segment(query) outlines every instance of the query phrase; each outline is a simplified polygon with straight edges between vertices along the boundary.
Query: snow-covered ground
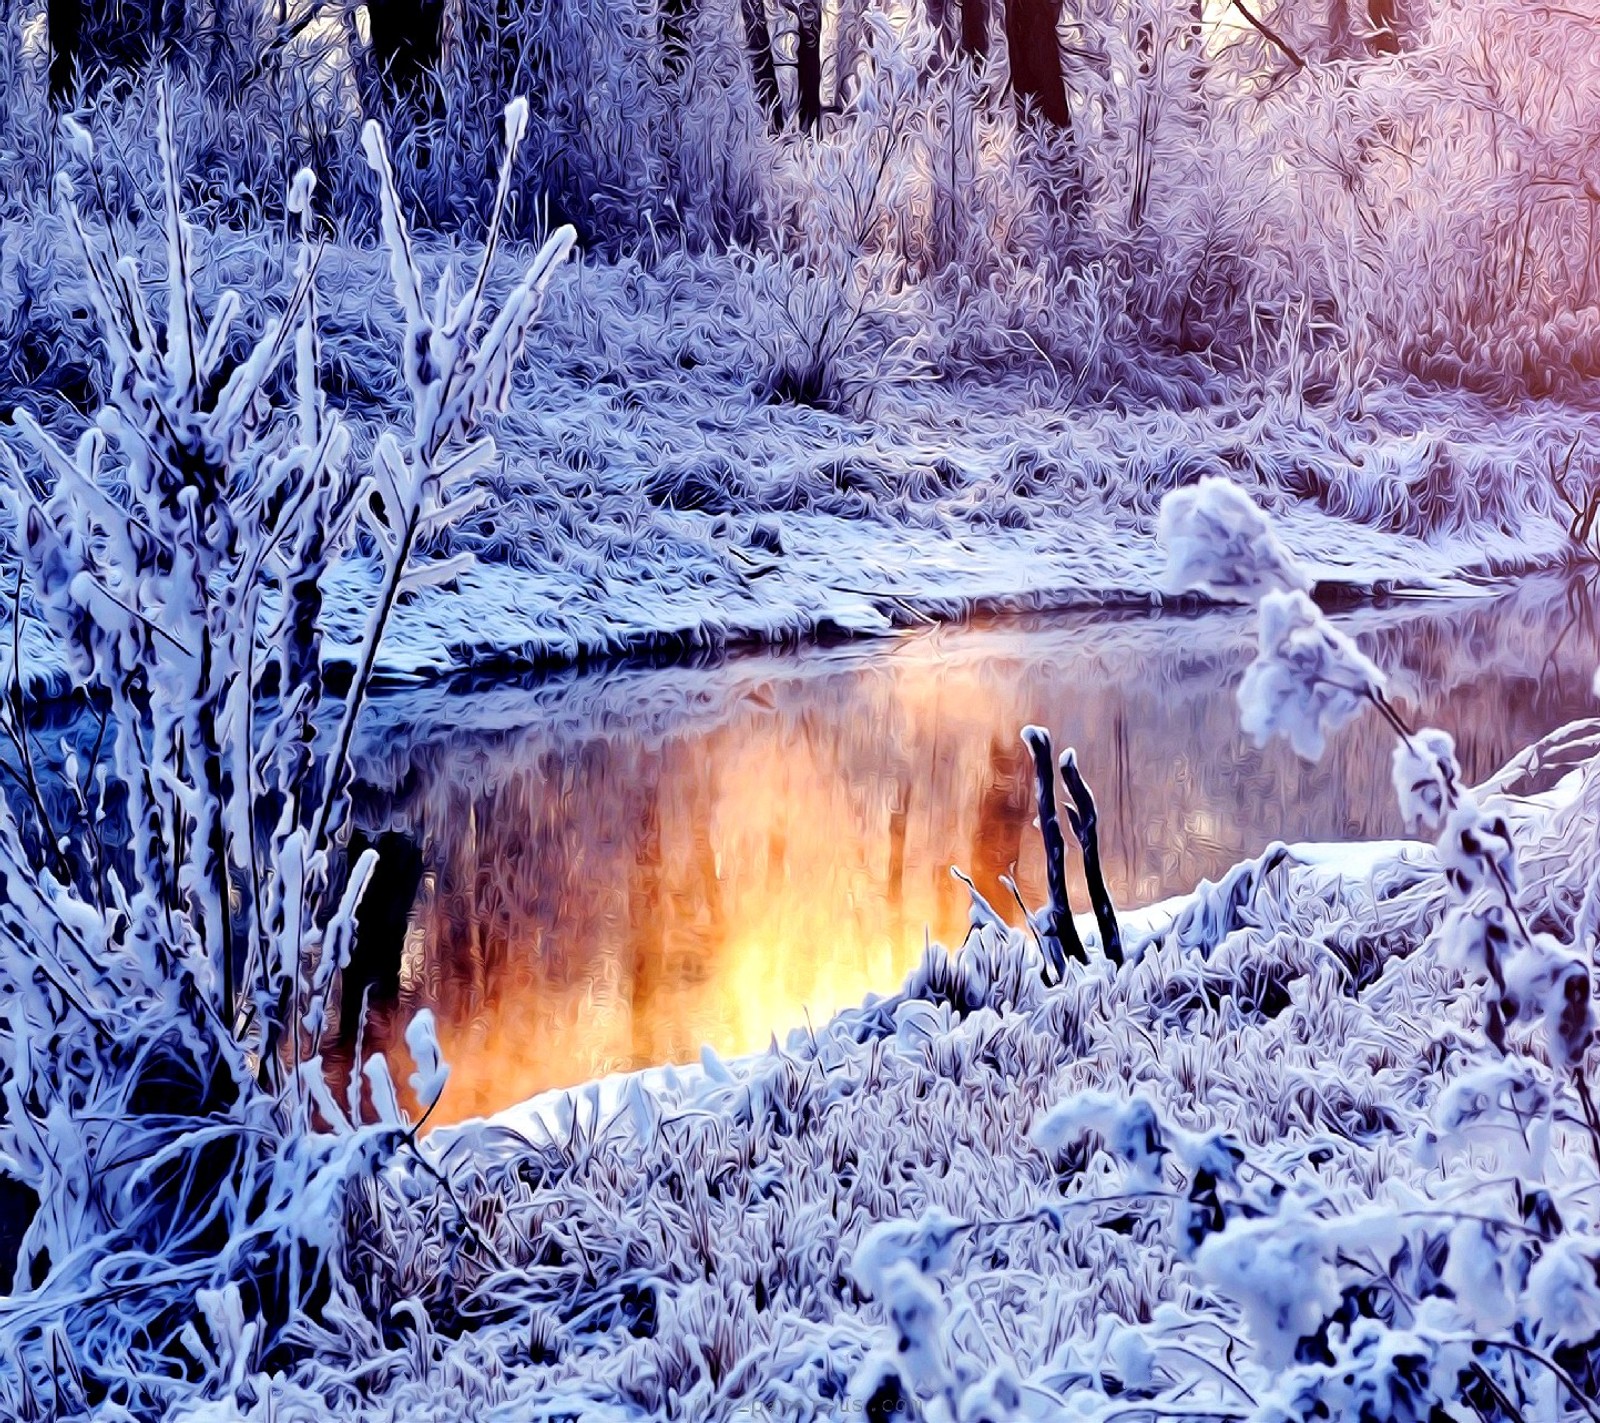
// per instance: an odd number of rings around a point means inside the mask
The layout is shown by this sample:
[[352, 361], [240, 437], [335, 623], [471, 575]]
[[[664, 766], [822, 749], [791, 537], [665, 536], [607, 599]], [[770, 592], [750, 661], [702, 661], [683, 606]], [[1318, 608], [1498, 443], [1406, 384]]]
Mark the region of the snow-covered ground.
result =
[[[31, 1312], [94, 1310], [83, 1341], [112, 1362], [54, 1379], [56, 1403], [163, 1398], [167, 1415], [201, 1420], [910, 1418], [971, 1423], [1053, 1418], [1422, 1419], [1481, 1393], [1480, 1417], [1556, 1419], [1590, 1407], [1600, 1306], [1586, 1122], [1573, 1110], [1571, 1061], [1514, 1023], [1509, 1056], [1486, 1050], [1483, 1014], [1505, 1005], [1472, 977], [1507, 914], [1472, 920], [1427, 847], [1382, 845], [1355, 852], [1280, 848], [1127, 925], [1130, 959], [1045, 972], [1047, 939], [1006, 929], [979, 906], [966, 944], [933, 949], [905, 987], [754, 1059], [603, 1084], [416, 1145], [380, 1056], [367, 1058], [346, 1116], [311, 1050], [279, 1094], [252, 1096], [276, 1046], [235, 1064], [232, 1084], [258, 1115], [225, 1125], [247, 1187], [207, 1195], [232, 1231], [220, 1266], [199, 1233], [169, 1263], [160, 1189], [196, 1198], [212, 1111], [198, 1070], [176, 1180], [119, 1146], [121, 1129], [164, 1130], [128, 1074], [88, 1070], [89, 1097], [35, 1108], [20, 1084], [36, 1041], [77, 1069], [118, 1036], [84, 1013], [81, 1052], [22, 954], [4, 960], [28, 1031], [13, 1035], [6, 1133], [37, 1179], [74, 1182], [43, 1204], [26, 1264], [45, 1284], [0, 1315], [32, 1362], [15, 1387], [30, 1398], [53, 1345], [28, 1332]], [[1594, 419], [1553, 405], [1503, 415], [1393, 391], [1386, 410], [1308, 422], [1281, 399], [1217, 409], [1060, 412], [1017, 389], [894, 394], [852, 418], [761, 402], [747, 387], [599, 383], [558, 349], [559, 321], [498, 427], [503, 463], [482, 481], [488, 500], [426, 551], [460, 559], [449, 582], [404, 595], [376, 665], [390, 682], [497, 672], [650, 650], [889, 628], [971, 608], [1150, 602], [1166, 594], [1154, 532], [1160, 496], [1229, 469], [1268, 507], [1302, 569], [1282, 586], [1459, 594], [1566, 552], [1547, 488], [1512, 476]], [[184, 639], [157, 621], [192, 599], [253, 673], [256, 643], [212, 605], [237, 548], [194, 540], [153, 488], [138, 487], [172, 543], [220, 562], [210, 577], [153, 562], [114, 482], [97, 505], [121, 532], [73, 544], [75, 558], [113, 553], [138, 611], [121, 624], [89, 575], [62, 579], [54, 545], [32, 549], [37, 594], [124, 701], [118, 756], [138, 764], [140, 718], [183, 707], [138, 846], [166, 890], [62, 884], [33, 864], [33, 928], [64, 949], [107, 1013], [137, 1009], [140, 1051], [172, 1020], [160, 923], [202, 905], [228, 971], [234, 918], [285, 906], [232, 895], [229, 868], [246, 861], [276, 887], [328, 869], [290, 813], [315, 721], [293, 698], [336, 677], [278, 696], [267, 756], [251, 717], [273, 694], [206, 685]], [[1595, 785], [1536, 780], [1471, 812], [1446, 868], [1523, 865], [1520, 991], [1545, 1021], [1577, 961], [1548, 936], [1590, 913]], [[1306, 746], [1380, 689], [1377, 671], [1298, 593], [1277, 595], [1266, 671], [1316, 674], [1258, 687], [1246, 711]], [[256, 1032], [277, 1020], [315, 1044], [356, 901], [341, 888], [320, 920], [297, 900], [304, 940], [250, 960], [277, 988], [254, 995]], [[365, 553], [345, 560], [305, 606], [337, 663], [376, 586]], [[100, 1249], [173, 1304], [159, 1348], [100, 1268]], [[231, 792], [220, 752], [205, 761], [218, 799], [249, 792], [225, 836], [190, 763], [220, 723], [233, 728]], [[274, 455], [244, 426], [230, 496], [242, 510]], [[140, 421], [195, 380], [173, 368], [121, 395]], [[407, 1031], [425, 1101], [443, 1080], [430, 1018]], [[307, 647], [264, 595], [259, 623], [283, 639], [274, 666], [293, 666]], [[60, 665], [30, 622], [22, 674], [49, 681]], [[62, 1167], [25, 1130], [39, 1120], [84, 1148]], [[128, 1188], [96, 1197], [94, 1162], [114, 1156]], [[360, 538], [382, 546], [395, 510], [371, 504]], [[439, 412], [438, 371], [412, 374], [418, 408]], [[139, 1234], [101, 1235], [126, 1197]], [[67, 1070], [39, 1073], [33, 1091], [76, 1091]], [[261, 819], [277, 822], [271, 864], [257, 866]], [[81, 511], [57, 490], [50, 515], [72, 531]], [[104, 477], [86, 443], [76, 478], [87, 489]], [[37, 1248], [49, 1231], [72, 1244], [62, 1264]], [[183, 1351], [201, 1384], [161, 1373]], [[301, 532], [305, 568], [319, 568], [315, 526]], [[126, 956], [131, 921], [158, 949]], [[136, 652], [170, 679], [148, 693]], [[343, 814], [337, 778], [317, 833]]]
[[[836, 412], [770, 398], [761, 385], [759, 341], [739, 324], [736, 264], [676, 257], [656, 270], [593, 263], [559, 274], [505, 414], [493, 425], [500, 458], [482, 479], [483, 505], [429, 543], [426, 554], [470, 559], [455, 580], [411, 594], [397, 611], [380, 657], [380, 675], [405, 681], [467, 671], [483, 674], [743, 642], [786, 642], [822, 633], [872, 633], [981, 608], [1089, 607], [1160, 599], [1154, 512], [1164, 492], [1209, 473], [1232, 473], [1275, 510], [1287, 541], [1329, 591], [1451, 590], [1560, 559], [1570, 548], [1545, 467], [1575, 445], [1600, 443], [1600, 415], [1554, 401], [1500, 409], [1459, 393], [1376, 383], [1359, 399], [1313, 406], [1257, 380], [1221, 384], [1189, 409], [1124, 399], [1076, 403], [1039, 375], [882, 384], [867, 408]], [[404, 418], [397, 345], [378, 253], [345, 245], [324, 254], [321, 277], [326, 349], [361, 455], [379, 427]], [[259, 301], [264, 276], [290, 259], [269, 240], [203, 233], [207, 293], [231, 282]], [[13, 278], [51, 293], [24, 313], [50, 337], [91, 340], [73, 309], [71, 271], [20, 246]], [[332, 630], [357, 638], [377, 573], [359, 557], [346, 560], [326, 585]], [[24, 675], [59, 688], [65, 683], [48, 642], [31, 622], [24, 630]], [[518, 263], [508, 256], [489, 284], [498, 296]], [[468, 250], [423, 252], [430, 272]]]
[[[470, 673], [481, 679], [535, 669], [750, 643], [788, 643], [821, 634], [872, 635], [978, 611], [1057, 609], [1159, 604], [1166, 598], [1148, 493], [1133, 502], [1084, 490], [1060, 476], [1032, 494], [1007, 498], [1014, 517], [999, 518], [978, 487], [957, 498], [930, 498], [909, 508], [867, 509], [856, 515], [808, 509], [725, 515], [650, 506], [629, 486], [606, 496], [601, 531], [566, 531], [550, 560], [534, 549], [510, 562], [500, 547], [478, 553], [448, 584], [420, 589], [398, 607], [380, 656], [379, 680], [407, 682]], [[1513, 527], [1463, 523], [1422, 534], [1292, 501], [1279, 512], [1284, 539], [1328, 594], [1338, 599], [1379, 593], [1454, 594], [1478, 592], [1509, 573], [1558, 563], [1569, 547], [1562, 522], [1532, 503], [1522, 505]], [[339, 655], [339, 629], [353, 644], [376, 585], [373, 565], [351, 558], [327, 582], [333, 659]], [[24, 624], [22, 664], [30, 678], [64, 687], [56, 652], [37, 623]], [[514, 433], [502, 454], [506, 478], [515, 482], [523, 453]]]
[[[1445, 823], [1438, 840], [1271, 848], [1215, 883], [1123, 919], [1124, 963], [1086, 922], [1087, 961], [1049, 971], [1060, 924], [1008, 930], [975, 895], [965, 944], [931, 948], [904, 987], [749, 1059], [617, 1077], [430, 1138], [422, 1151], [451, 1208], [389, 1221], [356, 1274], [361, 1288], [406, 1310], [404, 1336], [364, 1376], [392, 1418], [606, 1419], [911, 1418], [969, 1423], [1056, 1419], [1403, 1420], [1593, 1417], [1600, 1318], [1600, 1133], [1582, 1070], [1593, 1027], [1589, 972], [1554, 936], [1582, 937], [1594, 919], [1595, 721], [1555, 732], [1475, 791], [1460, 786], [1448, 737], [1405, 728], [1383, 696], [1384, 675], [1290, 586], [1305, 581], [1248, 503], [1216, 485], [1175, 502], [1164, 529], [1196, 582], [1228, 578], [1262, 604], [1263, 650], [1241, 698], [1245, 718], [1314, 752], [1324, 731], [1372, 704], [1397, 726], [1396, 789], [1408, 811]], [[329, 1384], [316, 1365], [249, 1398], [252, 1417], [315, 1417]]]
[[[676, 516], [714, 552], [666, 554], [587, 585], [504, 564], [479, 563], [447, 590], [431, 590], [399, 613], [382, 665], [391, 676], [432, 676], [473, 670], [509, 672], [665, 650], [790, 641], [828, 631], [868, 635], [979, 610], [1057, 609], [1159, 602], [1161, 557], [1151, 531], [1092, 506], [1045, 509], [1031, 528], [964, 527], [952, 520], [933, 528], [853, 521], [833, 514], [766, 515], [759, 527], [776, 531], [782, 552], [772, 556], [758, 543], [742, 554], [715, 554], [732, 546], [708, 515]], [[1443, 594], [1481, 589], [1491, 569], [1554, 562], [1563, 547], [1564, 533], [1552, 519], [1530, 518], [1517, 539], [1461, 533], [1428, 541], [1307, 508], [1285, 517], [1287, 541], [1327, 588], [1360, 595], [1379, 590]]]

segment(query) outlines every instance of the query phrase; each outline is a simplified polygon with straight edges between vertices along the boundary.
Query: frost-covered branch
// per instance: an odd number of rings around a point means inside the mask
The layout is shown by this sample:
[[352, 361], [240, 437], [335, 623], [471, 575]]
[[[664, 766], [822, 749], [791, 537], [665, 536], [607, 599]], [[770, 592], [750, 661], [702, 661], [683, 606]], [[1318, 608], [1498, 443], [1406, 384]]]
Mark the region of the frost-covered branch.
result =
[[[1303, 756], [1320, 756], [1325, 737], [1372, 704], [1396, 734], [1393, 783], [1407, 821], [1440, 826], [1437, 851], [1450, 900], [1435, 940], [1442, 960], [1483, 986], [1483, 1029], [1492, 1060], [1460, 1077], [1441, 1097], [1421, 1149], [1435, 1161], [1454, 1148], [1505, 1132], [1536, 1176], [1549, 1170], [1559, 1091], [1544, 1086], [1548, 1074], [1572, 1092], [1600, 1174], [1600, 1128], [1585, 1065], [1595, 1039], [1592, 942], [1569, 945], [1531, 927], [1522, 907], [1516, 847], [1506, 819], [1461, 786], [1453, 739], [1433, 727], [1414, 731], [1385, 695], [1382, 672], [1316, 610], [1259, 512], [1238, 492], [1209, 481], [1168, 497], [1161, 528], [1171, 537], [1174, 582], [1252, 597], [1261, 607], [1261, 648], [1239, 689], [1243, 723], [1262, 741], [1282, 733]], [[1578, 1384], [1540, 1348], [1486, 1335], [1514, 1320], [1526, 1321], [1530, 1337], [1588, 1349], [1600, 1328], [1600, 1260], [1590, 1235], [1540, 1229], [1543, 1246], [1514, 1266], [1509, 1257], [1517, 1229], [1490, 1216], [1464, 1216], [1451, 1236], [1445, 1278], [1466, 1321], [1485, 1333], [1452, 1334], [1452, 1312], [1399, 1282], [1394, 1264], [1385, 1278], [1405, 1307], [1423, 1378], [1480, 1376], [1498, 1401], [1520, 1396], [1522, 1387], [1503, 1372], [1506, 1354], [1521, 1356], [1550, 1371], [1584, 1412], [1592, 1408]], [[1365, 1395], [1349, 1391], [1359, 1372], [1334, 1373], [1391, 1347], [1381, 1321], [1351, 1323], [1338, 1343], [1328, 1334], [1330, 1368], [1290, 1367], [1339, 1304], [1331, 1218], [1278, 1212], [1257, 1221], [1235, 1222], [1201, 1248], [1196, 1263], [1218, 1286], [1241, 1301], [1264, 1361], [1280, 1371], [1290, 1390], [1309, 1388], [1336, 1414]], [[1523, 1057], [1509, 1036], [1511, 1028], [1532, 1029], [1543, 1063]], [[1433, 1396], [1447, 1402], [1453, 1391], [1435, 1384]], [[1557, 1298], [1546, 1281], [1577, 1292]], [[1569, 1251], [1584, 1262], [1572, 1270]]]

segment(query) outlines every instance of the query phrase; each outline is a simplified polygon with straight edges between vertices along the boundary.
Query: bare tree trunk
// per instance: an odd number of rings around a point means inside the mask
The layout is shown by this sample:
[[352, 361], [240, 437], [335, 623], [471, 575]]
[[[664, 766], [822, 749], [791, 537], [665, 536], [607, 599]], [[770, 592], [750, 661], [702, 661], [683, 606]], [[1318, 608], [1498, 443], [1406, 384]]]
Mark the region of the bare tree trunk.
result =
[[48, 0], [46, 15], [51, 57], [49, 69], [49, 91], [52, 102], [59, 105], [69, 102], [74, 88], [83, 22], [83, 6], [80, 0]]
[[795, 11], [797, 29], [796, 52], [797, 92], [797, 115], [800, 127], [809, 133], [819, 128], [823, 109], [821, 89], [822, 77], [822, 0], [801, 0]]
[[1354, 33], [1355, 25], [1349, 0], [1330, 0], [1327, 18], [1328, 58], [1336, 60], [1350, 58], [1361, 48]]
[[1397, 55], [1401, 48], [1396, 24], [1397, 10], [1395, 0], [1367, 0], [1367, 14], [1372, 29], [1368, 44], [1375, 55]]
[[383, 85], [370, 45], [359, 33], [353, 7], [341, 7], [340, 17], [350, 68], [363, 117], [374, 117], [382, 112], [383, 96]]
[[675, 77], [681, 75], [687, 66], [690, 51], [688, 31], [694, 10], [695, 0], [660, 0], [660, 30], [664, 67], [669, 75]]
[[1005, 30], [1014, 94], [1020, 111], [1031, 105], [1046, 122], [1070, 133], [1072, 128], [1062, 68], [1062, 59], [1057, 31], [1061, 0], [1005, 0]]
[[769, 128], [773, 133], [782, 125], [782, 109], [771, 38], [764, 0], [741, 0], [741, 12], [745, 34], [746, 49], [751, 68], [752, 81], [758, 103], [766, 116]]
[[430, 122], [442, 116], [443, 96], [433, 76], [443, 57], [445, 0], [368, 0], [370, 48], [369, 78], [375, 77], [378, 104], [401, 134], [415, 125], [409, 163], [415, 172], [432, 168], [434, 148]]
[[1056, 770], [1049, 733], [1036, 725], [1023, 728], [1022, 738], [1034, 760], [1038, 817], [1044, 849], [1049, 901], [1035, 918], [1043, 950], [1057, 981], [1064, 977], [1067, 959], [1087, 964], [1087, 955], [1073, 918], [1067, 890], [1065, 837], [1060, 824], [1055, 791]]
[[990, 48], [990, 11], [989, 0], [960, 0], [960, 46], [963, 52], [973, 56], [983, 57], [988, 55]]
[[1134, 156], [1129, 213], [1130, 226], [1136, 230], [1143, 226], [1153, 162], [1152, 152], [1156, 123], [1156, 102], [1152, 95], [1152, 79], [1156, 71], [1155, 30], [1148, 22], [1138, 25], [1135, 36], [1135, 45], [1138, 100], [1138, 122], [1135, 134]]
[[1059, 765], [1072, 803], [1067, 810], [1069, 823], [1083, 855], [1086, 881], [1100, 936], [1102, 952], [1113, 965], [1119, 966], [1125, 961], [1120, 932], [1111, 896], [1105, 881], [1098, 834], [1099, 817], [1096, 802], [1079, 769], [1074, 750], [1070, 749], [1063, 756]]
[[1204, 39], [1205, 21], [1204, 0], [1190, 0], [1189, 9], [1191, 19], [1184, 38], [1184, 47], [1191, 56], [1191, 71], [1196, 81], [1203, 78], [1208, 66], [1205, 56]]
[[346, 853], [347, 862], [353, 865], [366, 848], [376, 848], [379, 858], [364, 895], [351, 954], [341, 974], [338, 1042], [347, 1049], [354, 1046], [364, 1004], [379, 1008], [394, 1006], [399, 994], [403, 948], [410, 914], [424, 873], [423, 855], [415, 843], [397, 831], [386, 831], [372, 837], [358, 830], [352, 832]]
[[429, 71], [438, 65], [442, 54], [442, 33], [444, 10], [442, 0], [369, 0], [368, 9], [372, 57], [390, 92], [413, 105], [422, 100], [428, 86]]

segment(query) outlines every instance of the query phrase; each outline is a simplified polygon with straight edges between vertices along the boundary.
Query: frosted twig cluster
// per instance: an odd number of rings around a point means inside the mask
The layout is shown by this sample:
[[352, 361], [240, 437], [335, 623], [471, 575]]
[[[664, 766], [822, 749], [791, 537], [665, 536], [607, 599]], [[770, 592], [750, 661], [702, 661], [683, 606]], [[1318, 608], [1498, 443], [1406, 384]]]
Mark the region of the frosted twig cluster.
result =
[[[413, 563], [418, 538], [472, 506], [471, 476], [494, 458], [477, 424], [506, 403], [513, 371], [552, 272], [574, 245], [568, 228], [549, 238], [497, 312], [488, 311], [484, 286], [498, 246], [526, 104], [508, 108], [502, 181], [479, 267], [463, 285], [447, 270], [430, 294], [400, 209], [380, 132], [367, 130], [395, 293], [405, 318], [404, 368], [411, 427], [381, 434], [369, 462], [354, 460], [350, 432], [323, 396], [311, 173], [296, 176], [285, 201], [300, 231], [289, 289], [259, 335], [238, 333], [239, 295], [225, 290], [208, 316], [198, 307], [195, 245], [184, 215], [178, 150], [164, 97], [160, 109], [164, 259], [159, 310], [146, 301], [150, 282], [121, 242], [88, 135], [68, 129], [101, 209], [97, 232], [63, 180], [61, 198], [108, 363], [108, 401], [70, 450], [25, 410], [14, 417], [28, 460], [0, 441], [5, 497], [16, 519], [28, 589], [105, 724], [106, 761], [76, 768], [78, 814], [66, 825], [34, 794], [19, 815], [0, 799], [0, 1059], [5, 1087], [0, 1156], [41, 1201], [22, 1246], [19, 1292], [0, 1303], [0, 1352], [19, 1362], [10, 1379], [57, 1414], [76, 1406], [49, 1340], [68, 1340], [83, 1366], [118, 1381], [118, 1409], [159, 1412], [189, 1357], [231, 1347], [286, 1359], [308, 1331], [360, 1340], [364, 1318], [343, 1270], [350, 1192], [411, 1135], [383, 1057], [357, 1062], [345, 1104], [334, 1101], [320, 1056], [336, 975], [348, 960], [373, 851], [345, 863], [351, 741], [392, 609], [405, 590], [461, 568]], [[377, 594], [337, 691], [328, 676], [327, 581], [364, 538], [377, 547]], [[431, 1108], [448, 1073], [429, 1019], [409, 1030], [418, 1101]], [[185, 1322], [198, 1309], [207, 1339]]]

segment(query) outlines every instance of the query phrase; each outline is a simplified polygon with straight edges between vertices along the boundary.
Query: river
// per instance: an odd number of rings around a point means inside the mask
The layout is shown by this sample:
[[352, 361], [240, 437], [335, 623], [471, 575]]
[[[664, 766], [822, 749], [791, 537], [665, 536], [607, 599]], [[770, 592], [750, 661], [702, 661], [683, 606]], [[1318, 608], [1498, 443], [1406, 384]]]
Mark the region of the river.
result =
[[[361, 822], [383, 857], [351, 983], [370, 982], [370, 1043], [393, 1045], [414, 1009], [432, 1007], [453, 1074], [436, 1121], [490, 1113], [539, 1092], [617, 1070], [693, 1059], [706, 1042], [725, 1056], [755, 1050], [872, 992], [894, 991], [931, 939], [958, 942], [967, 923], [967, 893], [949, 871], [959, 865], [1010, 919], [1021, 921], [1000, 877], [1011, 871], [1030, 906], [1044, 897], [1031, 774], [1017, 731], [1034, 721], [1073, 747], [1100, 803], [1107, 877], [1118, 905], [1140, 905], [1190, 888], [1278, 838], [1335, 840], [1401, 833], [1389, 780], [1389, 736], [1371, 715], [1334, 738], [1321, 764], [1304, 764], [1281, 743], [1260, 750], [1238, 732], [1234, 687], [1253, 653], [1254, 614], [1226, 609], [1192, 615], [1083, 613], [984, 620], [881, 640], [734, 655], [712, 663], [570, 674], [483, 693], [386, 696], [362, 764]], [[1454, 732], [1468, 780], [1486, 776], [1529, 740], [1592, 710], [1597, 632], [1583, 591], [1541, 580], [1493, 601], [1401, 602], [1335, 616], [1391, 674], [1393, 690], [1421, 719]]]

